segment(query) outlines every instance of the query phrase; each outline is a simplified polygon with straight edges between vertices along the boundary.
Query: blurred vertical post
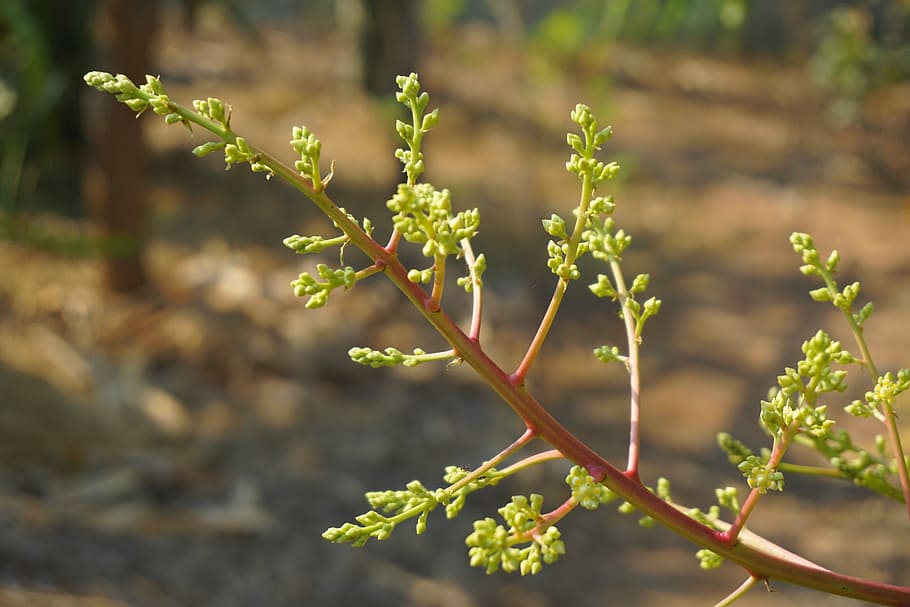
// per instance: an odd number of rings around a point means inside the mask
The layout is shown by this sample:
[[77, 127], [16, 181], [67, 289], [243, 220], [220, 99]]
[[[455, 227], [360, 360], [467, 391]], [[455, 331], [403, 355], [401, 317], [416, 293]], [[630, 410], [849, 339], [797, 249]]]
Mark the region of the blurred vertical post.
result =
[[400, 74], [407, 74], [418, 69], [416, 65], [420, 46], [418, 20], [418, 12], [419, 4], [417, 0], [363, 0], [364, 16], [363, 29], [361, 37], [361, 60], [364, 89], [369, 93], [376, 96], [388, 95], [398, 90], [394, 78]]
[[[141, 288], [145, 282], [143, 255], [147, 209], [147, 156], [139, 121], [110, 96], [103, 96], [102, 106], [89, 124], [92, 153], [86, 181], [86, 195], [90, 211], [105, 240], [105, 284], [114, 292], [130, 292]], [[144, 83], [144, 75], [149, 72], [151, 43], [157, 26], [157, 4], [155, 0], [103, 0], [97, 5], [97, 38], [100, 54], [100, 69], [127, 75], [139, 84]]]

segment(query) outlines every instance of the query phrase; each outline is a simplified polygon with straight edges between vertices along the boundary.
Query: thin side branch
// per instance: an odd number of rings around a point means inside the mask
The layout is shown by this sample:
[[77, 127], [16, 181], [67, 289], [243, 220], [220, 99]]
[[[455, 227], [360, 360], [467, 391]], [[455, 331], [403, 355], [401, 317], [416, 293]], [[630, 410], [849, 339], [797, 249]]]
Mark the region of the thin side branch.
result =
[[633, 478], [638, 478], [640, 451], [640, 374], [639, 355], [640, 337], [637, 333], [635, 320], [628, 304], [629, 296], [619, 262], [615, 259], [609, 262], [616, 286], [616, 292], [619, 298], [627, 338], [628, 356], [626, 363], [630, 378], [630, 425], [628, 458], [626, 474]]

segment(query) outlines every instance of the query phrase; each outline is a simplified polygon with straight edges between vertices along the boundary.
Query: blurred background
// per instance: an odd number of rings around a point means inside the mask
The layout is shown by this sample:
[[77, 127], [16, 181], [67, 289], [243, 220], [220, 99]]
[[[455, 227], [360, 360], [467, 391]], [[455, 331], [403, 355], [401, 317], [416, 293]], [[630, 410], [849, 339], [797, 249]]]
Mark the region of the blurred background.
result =
[[[701, 573], [692, 546], [662, 529], [643, 529], [611, 508], [574, 514], [560, 524], [569, 554], [531, 580], [469, 568], [463, 541], [474, 519], [492, 515], [512, 494], [541, 492], [551, 507], [563, 500], [566, 464], [544, 466], [474, 496], [454, 522], [437, 513], [419, 539], [406, 524], [388, 540], [357, 549], [325, 543], [319, 534], [365, 511], [363, 491], [401, 487], [414, 478], [438, 487], [445, 465], [476, 466], [521, 434], [521, 421], [464, 367], [427, 366], [405, 371], [357, 368], [345, 355], [351, 345], [438, 348], [441, 342], [380, 276], [333, 296], [325, 309], [307, 311], [287, 285], [298, 273], [338, 257], [296, 257], [280, 243], [290, 233], [330, 235], [333, 229], [298, 195], [239, 166], [226, 175], [217, 155], [198, 161], [189, 151], [206, 136], [131, 113], [81, 82], [87, 70], [159, 75], [173, 100], [218, 97], [234, 106], [232, 126], [248, 140], [290, 161], [290, 126], [307, 124], [323, 141], [323, 160], [337, 162], [329, 192], [338, 204], [375, 220], [382, 241], [390, 226], [384, 204], [400, 177], [395, 147], [394, 75], [417, 70], [442, 120], [426, 140], [427, 180], [452, 190], [457, 208], [479, 207], [484, 221], [474, 248], [488, 257], [483, 341], [507, 370], [519, 362], [553, 288], [540, 219], [573, 208], [578, 188], [564, 168], [570, 109], [583, 101], [616, 130], [601, 156], [624, 167], [605, 190], [617, 197], [616, 221], [634, 236], [625, 271], [647, 273], [664, 309], [648, 326], [643, 352], [643, 479], [670, 478], [676, 499], [707, 510], [715, 487], [743, 482], [714, 443], [717, 431], [729, 431], [755, 449], [768, 445], [757, 426], [758, 405], [782, 368], [800, 359], [799, 345], [821, 326], [852, 347], [852, 339], [833, 309], [812, 302], [787, 239], [792, 230], [811, 232], [822, 250], [840, 249], [843, 281], [859, 280], [877, 308], [865, 332], [880, 369], [908, 367], [910, 291], [910, 3], [904, 1], [750, 0], [352, 0], [324, 1], [4, 0], [0, 8], [0, 599], [4, 605], [177, 607], [403, 605], [407, 606], [712, 605], [740, 583], [743, 573], [733, 566]], [[908, 526], [899, 504], [840, 483], [788, 478], [786, 493], [764, 498], [752, 529], [835, 570], [910, 585]], [[623, 370], [598, 364], [590, 349], [625, 339], [613, 310], [576, 285], [529, 381], [533, 391], [562, 422], [620, 465], [626, 460], [627, 394]], [[854, 603], [773, 583], [774, 594], [754, 589], [742, 605], [846, 605]], [[837, 418], [868, 446], [880, 429]], [[447, 305], [456, 318], [469, 318], [470, 304], [451, 289]], [[857, 377], [850, 393], [829, 403], [835, 412], [868, 387]], [[819, 464], [813, 454], [794, 451], [792, 461]]]

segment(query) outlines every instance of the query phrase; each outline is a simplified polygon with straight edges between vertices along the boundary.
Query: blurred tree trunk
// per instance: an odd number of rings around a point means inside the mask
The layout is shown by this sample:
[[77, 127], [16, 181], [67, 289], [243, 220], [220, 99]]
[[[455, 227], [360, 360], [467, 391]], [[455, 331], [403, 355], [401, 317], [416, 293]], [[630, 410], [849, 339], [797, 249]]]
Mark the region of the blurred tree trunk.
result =
[[[143, 255], [147, 209], [147, 154], [139, 123], [130, 111], [106, 94], [97, 101], [103, 105], [90, 126], [92, 150], [86, 193], [90, 210], [105, 239], [105, 280], [107, 287], [116, 292], [129, 292], [141, 288], [145, 282]], [[157, 24], [157, 8], [155, 0], [104, 0], [98, 4], [98, 39], [100, 54], [98, 69], [127, 75], [138, 84], [144, 83], [144, 75], [150, 72], [150, 47]]]
[[417, 70], [417, 61], [420, 46], [418, 20], [418, 0], [363, 0], [364, 12], [364, 20], [361, 38], [361, 58], [364, 90], [376, 96], [389, 94], [398, 90], [394, 78], [401, 73], [405, 75]]

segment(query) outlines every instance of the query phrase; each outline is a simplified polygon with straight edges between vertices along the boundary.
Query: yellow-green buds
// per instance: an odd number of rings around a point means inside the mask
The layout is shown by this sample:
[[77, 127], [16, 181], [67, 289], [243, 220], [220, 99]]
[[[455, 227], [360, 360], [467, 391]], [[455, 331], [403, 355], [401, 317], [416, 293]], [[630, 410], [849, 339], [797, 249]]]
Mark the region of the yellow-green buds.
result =
[[571, 489], [573, 499], [581, 506], [586, 509], [591, 510], [597, 509], [601, 505], [609, 502], [616, 498], [615, 494], [603, 484], [596, 482], [584, 467], [576, 465], [572, 467], [565, 480]]
[[295, 296], [300, 297], [309, 296], [306, 308], [316, 308], [325, 305], [329, 294], [333, 290], [340, 287], [347, 289], [353, 286], [356, 280], [356, 271], [350, 266], [340, 269], [333, 269], [324, 264], [317, 264], [317, 279], [306, 272], [300, 274], [298, 278], [290, 283]]
[[404, 166], [403, 172], [408, 175], [407, 184], [415, 185], [419, 176], [424, 172], [425, 167], [421, 149], [422, 137], [439, 122], [439, 110], [435, 109], [428, 114], [424, 114], [429, 101], [429, 93], [420, 91], [420, 85], [417, 74], [412, 73], [407, 76], [399, 76], [395, 79], [400, 90], [396, 95], [396, 100], [407, 108], [411, 110], [411, 124], [400, 120], [396, 121], [396, 131], [401, 139], [407, 144], [408, 149], [399, 148], [395, 152], [395, 157], [399, 159]]
[[701, 549], [696, 552], [696, 556], [699, 560], [700, 569], [709, 570], [719, 567], [723, 562], [723, 557], [712, 551], [707, 549]]
[[761, 494], [771, 490], [783, 491], [784, 477], [780, 471], [769, 467], [766, 461], [756, 456], [749, 456], [737, 466], [745, 477], [750, 487], [758, 489]]
[[[540, 528], [542, 497], [538, 494], [532, 494], [529, 499], [523, 496], [514, 496], [509, 504], [499, 509], [499, 513], [510, 526], [508, 530], [490, 517], [474, 522], [474, 531], [464, 540], [469, 549], [470, 566], [485, 568], [487, 575], [500, 570], [508, 573], [517, 571], [524, 575], [540, 573], [544, 564], [553, 564], [565, 551], [565, 545], [557, 528], [551, 525]], [[522, 548], [517, 547], [525, 543], [529, 544]]]

